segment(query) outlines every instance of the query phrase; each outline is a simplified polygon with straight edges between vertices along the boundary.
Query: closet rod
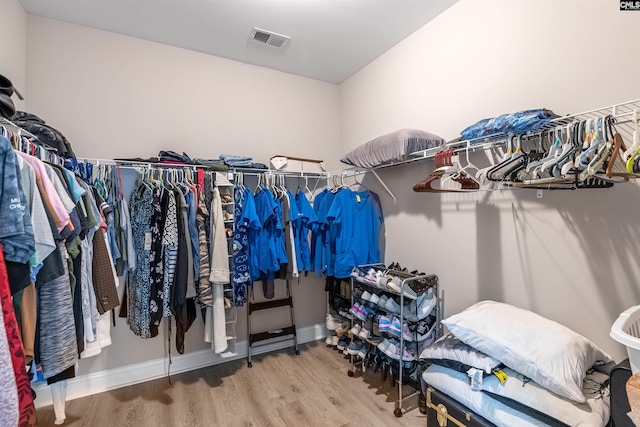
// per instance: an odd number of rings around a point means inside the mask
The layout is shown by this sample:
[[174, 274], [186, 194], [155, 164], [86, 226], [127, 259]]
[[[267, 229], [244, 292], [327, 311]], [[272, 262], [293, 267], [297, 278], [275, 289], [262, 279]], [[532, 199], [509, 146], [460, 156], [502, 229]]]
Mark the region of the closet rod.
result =
[[[31, 139], [33, 139], [38, 140], [37, 136], [36, 136], [24, 129], [14, 123], [8, 119], [3, 117], [0, 117], [0, 125], [11, 128], [10, 130], [15, 131], [20, 135], [18, 136], [27, 136]], [[49, 149], [46, 146], [45, 149]], [[54, 150], [50, 150], [48, 151], [52, 151]]]
[[317, 172], [295, 171], [278, 170], [270, 169], [241, 168], [240, 168], [230, 168], [228, 172], [237, 173], [241, 173], [248, 176], [259, 176], [264, 174], [271, 175], [280, 175], [288, 177], [299, 178], [303, 178], [305, 177], [315, 179], [328, 179], [330, 172]]

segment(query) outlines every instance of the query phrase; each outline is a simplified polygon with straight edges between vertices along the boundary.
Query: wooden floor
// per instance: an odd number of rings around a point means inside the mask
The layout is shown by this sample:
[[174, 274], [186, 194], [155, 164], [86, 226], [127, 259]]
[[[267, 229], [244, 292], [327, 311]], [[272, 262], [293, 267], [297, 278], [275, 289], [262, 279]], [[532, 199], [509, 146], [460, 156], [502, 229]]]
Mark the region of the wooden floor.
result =
[[[172, 387], [165, 378], [67, 402], [65, 426], [119, 426], [153, 427], [170, 426], [303, 426], [426, 426], [426, 418], [418, 411], [418, 396], [403, 401], [404, 415], [400, 418], [393, 417], [397, 388], [391, 388], [387, 382], [381, 383], [379, 374], [357, 370], [353, 378], [347, 376], [349, 362], [342, 355], [325, 345], [323, 341], [301, 345], [301, 356], [294, 356], [292, 351], [285, 350], [253, 357], [253, 368], [248, 368], [244, 359], [172, 376]], [[41, 427], [53, 426], [55, 417], [52, 406], [38, 410], [38, 419]]]

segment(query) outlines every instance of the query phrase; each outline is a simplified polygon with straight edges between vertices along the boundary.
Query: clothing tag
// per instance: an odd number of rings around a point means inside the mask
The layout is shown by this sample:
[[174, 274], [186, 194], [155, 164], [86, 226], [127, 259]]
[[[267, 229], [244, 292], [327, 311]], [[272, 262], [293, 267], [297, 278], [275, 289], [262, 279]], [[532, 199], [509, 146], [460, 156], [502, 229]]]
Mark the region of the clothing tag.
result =
[[475, 391], [481, 391], [482, 389], [482, 385], [483, 371], [479, 369], [473, 368], [472, 368], [467, 371], [467, 375], [469, 376], [470, 385], [472, 390]]
[[151, 232], [147, 232], [146, 234], [145, 232], [144, 249], [145, 250], [151, 250], [152, 236]]
[[356, 199], [359, 204], [361, 201], [360, 195], [356, 194]]
[[496, 368], [495, 367], [492, 371], [495, 376], [499, 379], [500, 383], [504, 383], [507, 381], [508, 377], [506, 373], [500, 369]]

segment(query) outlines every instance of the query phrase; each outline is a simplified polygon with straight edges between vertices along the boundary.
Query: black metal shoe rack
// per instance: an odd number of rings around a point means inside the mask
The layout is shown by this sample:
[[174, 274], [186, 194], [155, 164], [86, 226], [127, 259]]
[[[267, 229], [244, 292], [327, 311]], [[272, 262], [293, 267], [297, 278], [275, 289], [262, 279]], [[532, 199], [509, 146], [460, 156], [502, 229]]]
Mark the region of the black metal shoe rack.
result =
[[[440, 297], [438, 275], [414, 275], [403, 271], [391, 270], [382, 264], [358, 265], [356, 268], [362, 271], [366, 271], [372, 268], [393, 275], [403, 278], [401, 286], [422, 280], [429, 284], [422, 292], [427, 292], [429, 288], [433, 288], [433, 294], [436, 299], [436, 304], [434, 309], [436, 319], [428, 334], [434, 333], [433, 341], [437, 340], [442, 334], [441, 322], [442, 316], [442, 303]], [[420, 377], [416, 383], [404, 383], [403, 372], [403, 366], [406, 362], [402, 359], [405, 347], [405, 341], [401, 331], [400, 336], [400, 356], [398, 374], [396, 383], [398, 388], [398, 396], [394, 413], [395, 417], [403, 417], [403, 400], [413, 397], [420, 394]], [[402, 292], [398, 293], [390, 289], [384, 289], [369, 283], [358, 280], [351, 276], [351, 301], [352, 307], [357, 301], [355, 293], [356, 288], [366, 289], [370, 293], [399, 297], [400, 312], [399, 317], [401, 328], [405, 321], [405, 299], [407, 299]], [[348, 376], [353, 377], [356, 365], [366, 372], [366, 364], [354, 355], [350, 355], [351, 367], [348, 372]], [[403, 385], [407, 385], [414, 389], [414, 393], [403, 395]], [[357, 337], [371, 347], [372, 351], [376, 351], [376, 344], [368, 340]], [[397, 313], [392, 313], [378, 306], [375, 310], [397, 317]], [[352, 328], [356, 321], [365, 324], [354, 316], [350, 323]], [[417, 332], [414, 332], [414, 342], [417, 342]], [[420, 355], [416, 353], [416, 363]]]

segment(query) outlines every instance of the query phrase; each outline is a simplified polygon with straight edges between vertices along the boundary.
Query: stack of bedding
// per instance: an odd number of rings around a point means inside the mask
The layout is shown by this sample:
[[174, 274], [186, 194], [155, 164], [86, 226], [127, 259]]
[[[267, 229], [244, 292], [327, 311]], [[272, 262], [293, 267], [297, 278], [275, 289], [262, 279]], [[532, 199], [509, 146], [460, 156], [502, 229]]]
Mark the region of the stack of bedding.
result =
[[609, 419], [609, 376], [597, 371], [597, 367], [611, 361], [610, 357], [586, 338], [563, 326], [529, 311], [494, 301], [482, 301], [441, 322], [451, 331], [422, 352], [420, 358], [431, 366], [421, 375], [425, 383], [459, 402], [497, 426], [605, 426]]

